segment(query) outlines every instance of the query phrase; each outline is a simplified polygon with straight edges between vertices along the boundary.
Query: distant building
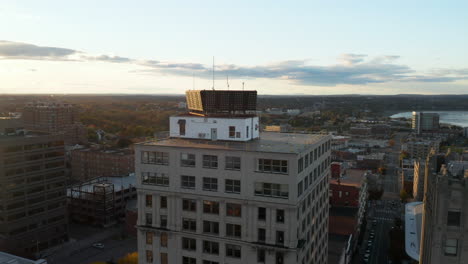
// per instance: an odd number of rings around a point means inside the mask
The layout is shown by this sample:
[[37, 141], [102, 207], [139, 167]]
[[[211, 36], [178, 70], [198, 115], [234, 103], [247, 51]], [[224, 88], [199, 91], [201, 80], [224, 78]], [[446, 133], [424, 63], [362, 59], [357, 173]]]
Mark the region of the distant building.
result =
[[420, 134], [424, 132], [430, 131], [434, 131], [439, 129], [439, 114], [435, 113], [413, 112], [412, 115], [412, 128], [415, 132], [416, 134]]
[[330, 136], [324, 135], [277, 133], [268, 132], [260, 133], [258, 116], [250, 112], [256, 108], [256, 91], [187, 91], [187, 97], [189, 113], [170, 117], [170, 138], [136, 144], [136, 167], [138, 198], [138, 243], [139, 263], [232, 263], [270, 263], [275, 264], [326, 263], [328, 254], [328, 182], [330, 158]]
[[87, 148], [83, 149], [75, 149], [71, 151], [71, 157], [72, 179], [79, 181], [85, 181], [91, 179], [102, 177], [124, 176], [134, 172], [135, 163], [133, 150], [127, 149], [111, 149], [103, 150]]
[[136, 199], [133, 199], [128, 201], [126, 205], [125, 216], [125, 225], [126, 233], [129, 235], [136, 237], [137, 235], [137, 228], [138, 208], [138, 204]]
[[360, 227], [358, 217], [358, 208], [348, 207], [331, 207], [329, 212], [328, 243], [329, 248], [328, 253], [328, 263], [333, 264], [331, 263], [347, 264], [351, 261], [353, 253], [357, 247]]
[[59, 103], [38, 102], [36, 103], [30, 103], [25, 106], [22, 113], [22, 120], [26, 129], [36, 131], [46, 132], [51, 134], [55, 134], [59, 133], [64, 135], [65, 145], [83, 144], [87, 144], [87, 131], [85, 126], [80, 122], [78, 109], [73, 104]]
[[348, 148], [350, 139], [349, 137], [341, 136], [332, 136], [332, 150], [340, 150]]
[[279, 125], [270, 125], [265, 126], [264, 130], [262, 131], [269, 132], [279, 132], [284, 133], [293, 131], [292, 130], [292, 126], [288, 124], [283, 124]]
[[342, 167], [343, 163], [341, 162], [332, 162], [331, 165], [331, 177], [334, 178], [340, 178], [342, 175]]
[[2, 252], [0, 252], [0, 264], [47, 264], [47, 261], [43, 259], [36, 260], [32, 260], [24, 258], [14, 255]]
[[424, 188], [424, 184], [425, 166], [425, 162], [420, 160], [415, 160], [413, 169], [414, 173], [413, 180], [413, 195], [414, 201], [421, 201], [423, 200]]
[[425, 159], [431, 150], [433, 148], [436, 153], [439, 152], [440, 144], [440, 139], [419, 139], [415, 138], [409, 141], [405, 144], [406, 152], [409, 154], [409, 158], [414, 159]]
[[353, 135], [359, 135], [364, 136], [371, 135], [372, 131], [373, 130], [369, 127], [365, 126], [355, 126], [350, 128], [349, 133]]
[[136, 191], [136, 176], [134, 174], [124, 177], [103, 177], [95, 179], [82, 183], [71, 186], [67, 191], [69, 216], [71, 221], [78, 223], [90, 224], [95, 226], [108, 227], [124, 219], [126, 211], [126, 203], [133, 199], [136, 200], [137, 196]]
[[405, 190], [407, 194], [413, 194], [414, 177], [415, 171], [414, 173], [414, 169], [402, 169], [401, 172], [399, 183], [400, 188]]
[[27, 132], [14, 120], [0, 118], [0, 250], [17, 255], [31, 257], [46, 249], [60, 244], [68, 239], [68, 227], [66, 217], [66, 194], [64, 152], [64, 141], [60, 136], [36, 132]]
[[360, 169], [371, 170], [375, 172], [376, 171], [381, 167], [383, 166], [383, 161], [385, 157], [385, 153], [371, 153], [373, 154], [363, 155], [359, 155], [357, 156], [356, 167]]

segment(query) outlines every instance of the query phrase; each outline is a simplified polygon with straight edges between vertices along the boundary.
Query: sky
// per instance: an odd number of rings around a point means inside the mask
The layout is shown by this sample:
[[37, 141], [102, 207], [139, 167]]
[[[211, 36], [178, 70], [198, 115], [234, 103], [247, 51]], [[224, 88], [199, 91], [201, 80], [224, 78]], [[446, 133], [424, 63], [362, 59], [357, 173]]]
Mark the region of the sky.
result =
[[4, 0], [0, 2], [0, 94], [23, 93], [69, 94], [78, 93], [175, 94], [180, 94], [189, 89], [213, 89], [213, 64], [214, 66], [214, 89], [243, 89], [256, 90], [261, 94], [327, 95], [332, 94], [468, 94], [468, 1], [378, 1], [372, 0], [311, 1], [260, 1], [177, 1], [138, 0], [134, 1], [102, 0], [96, 1]]

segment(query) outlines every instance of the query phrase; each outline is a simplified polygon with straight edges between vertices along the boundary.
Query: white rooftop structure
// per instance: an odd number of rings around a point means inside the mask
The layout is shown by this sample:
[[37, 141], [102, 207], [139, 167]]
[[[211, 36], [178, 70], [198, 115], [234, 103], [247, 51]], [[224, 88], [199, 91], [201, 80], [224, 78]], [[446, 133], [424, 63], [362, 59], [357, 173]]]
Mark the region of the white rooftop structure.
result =
[[47, 264], [47, 261], [42, 259], [36, 260], [37, 261], [27, 259], [17, 256], [2, 252], [0, 252], [0, 264]]
[[406, 253], [412, 258], [417, 261], [419, 261], [420, 253], [420, 242], [422, 221], [423, 202], [412, 202], [406, 204], [405, 209], [405, 245]]

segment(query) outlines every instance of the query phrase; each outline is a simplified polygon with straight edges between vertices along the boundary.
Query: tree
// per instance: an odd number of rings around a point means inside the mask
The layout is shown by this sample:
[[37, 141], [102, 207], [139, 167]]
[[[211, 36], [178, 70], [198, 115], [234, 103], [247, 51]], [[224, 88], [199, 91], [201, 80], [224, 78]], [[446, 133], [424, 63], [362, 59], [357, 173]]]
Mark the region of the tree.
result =
[[400, 199], [404, 202], [406, 202], [409, 197], [409, 194], [407, 193], [405, 189], [402, 189], [400, 192]]
[[117, 264], [138, 264], [138, 254], [137, 252], [133, 252], [128, 254], [124, 257], [118, 260]]
[[392, 139], [388, 141], [389, 146], [392, 147], [395, 145], [395, 140]]

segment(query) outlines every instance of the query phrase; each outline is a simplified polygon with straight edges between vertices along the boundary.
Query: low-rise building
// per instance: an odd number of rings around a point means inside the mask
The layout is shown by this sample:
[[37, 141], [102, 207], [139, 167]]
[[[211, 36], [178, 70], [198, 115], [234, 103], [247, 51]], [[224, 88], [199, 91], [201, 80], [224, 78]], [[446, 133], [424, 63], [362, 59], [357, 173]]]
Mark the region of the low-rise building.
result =
[[67, 193], [69, 214], [70, 220], [75, 222], [104, 227], [110, 226], [125, 218], [126, 208], [127, 203], [131, 200], [136, 200], [137, 196], [136, 191], [136, 176], [132, 174], [124, 177], [102, 177], [91, 180], [75, 185], [68, 189]]
[[3, 252], [0, 252], [0, 264], [47, 264], [47, 261], [43, 259], [33, 260], [24, 258], [14, 255]]

